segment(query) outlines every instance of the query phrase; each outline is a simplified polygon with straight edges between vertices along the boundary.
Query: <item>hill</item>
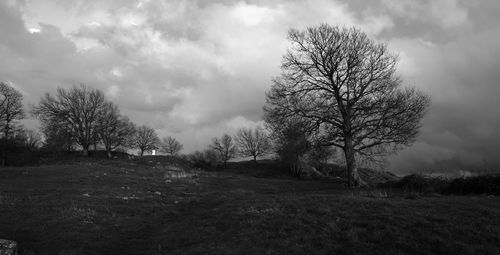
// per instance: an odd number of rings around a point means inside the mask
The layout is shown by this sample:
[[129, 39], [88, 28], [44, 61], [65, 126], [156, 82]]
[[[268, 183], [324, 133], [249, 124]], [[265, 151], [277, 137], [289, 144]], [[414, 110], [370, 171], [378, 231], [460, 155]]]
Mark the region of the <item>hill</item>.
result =
[[330, 180], [299, 180], [273, 173], [246, 174], [243, 165], [224, 171], [203, 171], [191, 168], [184, 161], [166, 157], [146, 157], [139, 159], [81, 161], [74, 163], [68, 162], [30, 167], [0, 168], [0, 238], [14, 240], [19, 243], [20, 254], [270, 254], [500, 254], [500, 201], [498, 197], [478, 196], [424, 196], [413, 201], [401, 196], [377, 196], [364, 190], [346, 190], [340, 183]]
[[[252, 161], [246, 161], [228, 162], [227, 169], [221, 171], [240, 174], [261, 178], [284, 178], [288, 179], [293, 178], [288, 168], [281, 166], [276, 160], [261, 160], [256, 163]], [[326, 170], [313, 173], [303, 173], [301, 176], [302, 179], [308, 179], [327, 180], [334, 181], [338, 183], [343, 183], [346, 179], [346, 171], [345, 167], [333, 164], [329, 164]], [[359, 173], [362, 179], [369, 185], [374, 185], [391, 181], [396, 181], [401, 178], [390, 172], [376, 170], [368, 168], [360, 168]]]

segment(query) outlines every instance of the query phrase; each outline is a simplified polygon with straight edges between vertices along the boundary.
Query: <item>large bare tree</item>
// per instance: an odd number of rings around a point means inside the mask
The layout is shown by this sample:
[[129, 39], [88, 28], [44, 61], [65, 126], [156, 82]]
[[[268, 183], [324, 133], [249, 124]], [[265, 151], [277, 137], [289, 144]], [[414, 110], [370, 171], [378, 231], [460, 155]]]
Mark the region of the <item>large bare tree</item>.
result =
[[25, 116], [22, 100], [23, 96], [20, 92], [6, 83], [0, 81], [0, 131], [2, 134], [2, 153], [1, 164], [3, 167], [6, 163], [6, 155], [7, 151], [8, 141], [13, 130], [16, 126], [16, 121], [23, 119]]
[[99, 138], [106, 150], [107, 156], [111, 159], [111, 152], [115, 149], [119, 147], [127, 147], [131, 146], [131, 142], [135, 131], [135, 127], [133, 123], [125, 116], [121, 115], [116, 105], [108, 101], [103, 108], [99, 119], [99, 123], [100, 127], [98, 132]]
[[309, 126], [319, 137], [322, 145], [338, 147], [343, 150], [348, 174], [348, 186], [356, 186], [362, 183], [357, 170], [356, 157], [374, 158], [392, 152], [404, 145], [410, 145], [416, 138], [420, 122], [430, 102], [430, 98], [414, 88], [402, 87], [402, 82], [396, 73], [397, 56], [388, 51], [386, 44], [376, 42], [356, 28], [341, 28], [324, 24], [317, 27], [310, 27], [303, 31], [291, 29], [288, 36], [291, 46], [283, 58], [281, 75], [273, 80], [271, 91], [266, 94], [267, 104], [264, 109], [268, 118], [298, 118], [307, 122]]
[[271, 150], [271, 145], [268, 136], [263, 128], [258, 127], [253, 129], [249, 128], [243, 128], [239, 129], [235, 137], [236, 144], [238, 145], [238, 151], [239, 155], [244, 156], [252, 156], [254, 161], [257, 162], [257, 157], [260, 157], [269, 154]]
[[160, 151], [167, 153], [173, 156], [173, 155], [177, 155], [183, 148], [183, 145], [177, 140], [174, 137], [168, 136], [166, 138], [164, 137], [160, 145]]
[[134, 146], [140, 150], [140, 156], [142, 157], [145, 151], [149, 151], [152, 150], [157, 149], [160, 142], [155, 130], [152, 128], [144, 125], [137, 128], [134, 134], [133, 142]]
[[209, 148], [216, 152], [223, 164], [223, 167], [226, 168], [227, 166], [227, 161], [234, 157], [235, 156], [237, 152], [237, 148], [231, 136], [227, 134], [225, 134], [220, 138], [213, 138], [212, 143]]
[[82, 147], [84, 155], [88, 156], [89, 147], [96, 143], [97, 133], [100, 127], [100, 116], [106, 104], [105, 96], [102, 91], [90, 88], [84, 85], [74, 86], [70, 89], [58, 88], [57, 93], [55, 97], [47, 93], [40, 101], [39, 105], [34, 107], [33, 112], [41, 121], [47, 125], [53, 123], [64, 123], [64, 126], [68, 127], [70, 132], [76, 143]]

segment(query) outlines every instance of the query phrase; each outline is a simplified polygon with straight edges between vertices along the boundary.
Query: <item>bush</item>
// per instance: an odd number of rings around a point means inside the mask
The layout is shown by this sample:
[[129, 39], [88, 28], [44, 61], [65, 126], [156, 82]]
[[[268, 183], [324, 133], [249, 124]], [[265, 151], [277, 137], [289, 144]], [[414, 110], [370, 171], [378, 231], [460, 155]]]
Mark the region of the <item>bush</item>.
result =
[[[6, 155], [6, 159], [5, 164], [8, 166], [16, 166], [37, 165], [39, 162], [42, 154], [40, 151], [32, 150], [30, 148], [23, 146], [12, 146], [12, 145], [7, 148]], [[0, 154], [4, 153], [0, 148]]]
[[442, 193], [446, 189], [448, 184], [448, 180], [442, 177], [435, 177], [427, 176], [419, 174], [413, 174], [404, 177], [397, 181], [392, 181], [381, 184], [380, 186], [384, 188], [396, 189], [405, 192], [430, 193]]
[[204, 151], [196, 151], [188, 155], [187, 158], [188, 160], [194, 167], [201, 168], [208, 170], [214, 169], [219, 166], [220, 166], [220, 161], [218, 157], [216, 152], [212, 150], [206, 150]]
[[386, 182], [379, 185], [379, 187], [402, 191], [402, 192], [433, 193], [439, 193], [451, 195], [466, 195], [477, 194], [500, 195], [500, 175], [487, 175], [456, 178], [451, 180], [441, 177], [434, 177], [417, 174], [409, 175], [397, 181]]
[[311, 147], [307, 153], [307, 158], [308, 164], [312, 166], [317, 170], [327, 175], [330, 171], [329, 166], [329, 160], [332, 159], [336, 152], [336, 148], [329, 146], [322, 146], [316, 145]]
[[444, 193], [449, 194], [465, 195], [470, 194], [481, 194], [496, 195], [500, 195], [500, 175], [481, 175], [483, 176], [478, 176], [463, 178], [458, 178], [451, 181], [448, 186], [444, 191]]

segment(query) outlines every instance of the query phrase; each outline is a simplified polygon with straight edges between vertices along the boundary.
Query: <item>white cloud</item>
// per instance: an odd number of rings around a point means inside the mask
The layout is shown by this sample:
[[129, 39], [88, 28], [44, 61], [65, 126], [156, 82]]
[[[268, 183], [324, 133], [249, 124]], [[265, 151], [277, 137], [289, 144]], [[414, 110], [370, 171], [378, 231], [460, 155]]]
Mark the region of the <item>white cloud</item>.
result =
[[275, 15], [272, 10], [266, 7], [262, 7], [254, 5], [243, 3], [245, 2], [240, 2], [234, 7], [229, 15], [233, 18], [241, 21], [244, 25], [249, 26], [253, 26], [258, 25], [264, 21], [272, 19]]
[[29, 28], [28, 31], [33, 34], [34, 33], [40, 33], [41, 30], [38, 28]]

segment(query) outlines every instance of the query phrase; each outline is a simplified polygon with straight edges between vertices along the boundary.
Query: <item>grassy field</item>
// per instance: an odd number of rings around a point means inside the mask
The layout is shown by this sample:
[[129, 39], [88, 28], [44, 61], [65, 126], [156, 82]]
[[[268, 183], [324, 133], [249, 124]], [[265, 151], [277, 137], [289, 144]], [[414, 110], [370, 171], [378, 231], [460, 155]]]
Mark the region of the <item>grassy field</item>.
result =
[[376, 192], [347, 190], [336, 181], [296, 180], [280, 174], [253, 173], [250, 168], [248, 174], [240, 167], [236, 171], [214, 172], [191, 170], [181, 162], [171, 163], [148, 157], [139, 161], [128, 160], [116, 161], [85, 161], [44, 166], [0, 169], [0, 238], [14, 240], [20, 244], [20, 254], [266, 254], [500, 254], [500, 198], [484, 196], [422, 196], [410, 200], [404, 195], [385, 196]]

